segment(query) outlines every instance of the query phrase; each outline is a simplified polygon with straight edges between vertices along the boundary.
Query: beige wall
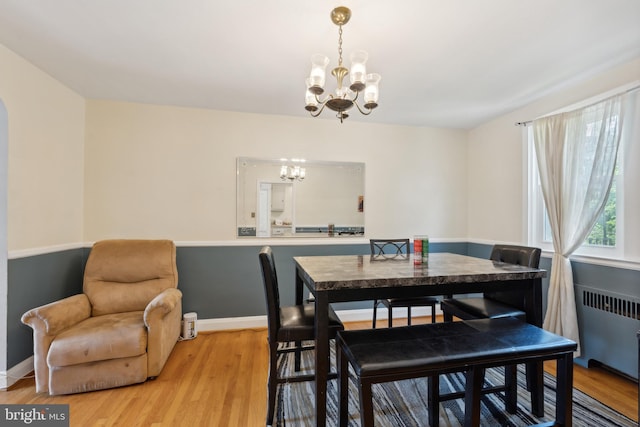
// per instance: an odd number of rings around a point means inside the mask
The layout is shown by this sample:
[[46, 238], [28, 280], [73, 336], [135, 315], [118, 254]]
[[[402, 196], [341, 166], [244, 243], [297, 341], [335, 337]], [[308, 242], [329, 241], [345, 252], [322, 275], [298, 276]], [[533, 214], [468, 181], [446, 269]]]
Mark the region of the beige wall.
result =
[[84, 124], [85, 120], [85, 103], [84, 99], [11, 51], [0, 45], [0, 96], [6, 107], [8, 115], [8, 250], [12, 251], [77, 243], [83, 241]]
[[463, 131], [368, 124], [352, 121], [341, 124], [336, 120], [296, 118], [103, 101], [87, 101], [87, 118], [85, 197], [85, 239], [91, 241], [108, 237], [165, 237], [180, 241], [234, 241], [236, 224], [235, 179], [236, 158], [242, 156], [272, 158], [293, 157], [317, 160], [366, 162], [366, 227], [368, 236], [410, 236], [416, 233], [425, 233], [442, 238], [464, 238], [466, 234], [467, 175], [466, 170], [467, 133]]
[[524, 200], [526, 194], [523, 157], [526, 153], [526, 145], [523, 141], [523, 127], [515, 126], [516, 122], [527, 121], [608, 91], [623, 85], [640, 79], [640, 58], [600, 74], [596, 77], [554, 95], [545, 97], [525, 107], [487, 123], [469, 132], [468, 166], [468, 237], [472, 240], [483, 241], [526, 242], [526, 212]]
[[84, 99], [9, 50], [0, 45], [0, 97], [7, 107], [9, 122], [8, 203], [8, 250], [14, 251], [91, 241], [109, 237], [166, 237], [181, 241], [235, 241], [235, 161], [238, 156], [267, 157], [303, 157], [315, 160], [338, 160], [366, 162], [366, 224], [368, 236], [399, 236], [425, 232], [436, 238], [524, 242], [523, 161], [522, 129], [513, 123], [530, 119], [640, 78], [640, 58], [581, 84], [485, 124], [469, 132], [443, 129], [406, 127], [331, 120], [282, 117]]

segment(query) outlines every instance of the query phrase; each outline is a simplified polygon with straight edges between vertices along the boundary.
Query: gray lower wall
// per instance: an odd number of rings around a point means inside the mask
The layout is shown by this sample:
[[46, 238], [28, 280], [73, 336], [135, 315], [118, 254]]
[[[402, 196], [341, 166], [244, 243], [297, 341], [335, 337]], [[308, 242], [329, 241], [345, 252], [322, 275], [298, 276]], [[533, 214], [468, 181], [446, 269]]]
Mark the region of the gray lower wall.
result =
[[32, 329], [20, 322], [22, 314], [32, 308], [78, 293], [82, 292], [82, 280], [86, 249], [80, 249], [70, 250], [16, 259], [8, 260], [7, 329], [7, 367], [10, 368], [23, 361], [33, 354]]
[[600, 307], [593, 307], [584, 304], [584, 291], [591, 292], [603, 297], [607, 297], [620, 301], [628, 301], [636, 305], [636, 309], [640, 310], [640, 271], [576, 262], [572, 262], [577, 311], [583, 355], [576, 361], [585, 366], [594, 361], [600, 362], [634, 378], [638, 378], [638, 367], [639, 362], [637, 333], [640, 329], [640, 311], [635, 311], [630, 307], [620, 307], [616, 310], [614, 301], [602, 300]]
[[[220, 246], [198, 247], [179, 246], [177, 252], [179, 287], [183, 293], [183, 312], [196, 311], [199, 319], [209, 319], [265, 315], [264, 297], [257, 256], [261, 245], [251, 246]], [[33, 355], [31, 329], [20, 322], [21, 315], [31, 308], [81, 292], [84, 263], [88, 255], [89, 249], [76, 249], [66, 251], [9, 260], [8, 267], [8, 368], [12, 367]], [[340, 244], [336, 245], [273, 245], [283, 305], [293, 303], [295, 270], [292, 258], [296, 256], [369, 254], [368, 244]], [[574, 278], [576, 283], [640, 298], [640, 272], [636, 271], [574, 262]], [[624, 329], [617, 328], [614, 315], [607, 333], [622, 341], [631, 343], [629, 348], [607, 353], [614, 355], [603, 362], [633, 377], [637, 377], [637, 339], [628, 326]], [[582, 332], [583, 356], [575, 361], [586, 366], [592, 357], [601, 357], [608, 344], [598, 336], [594, 336], [582, 325], [590, 325], [591, 315], [578, 304], [578, 314]], [[461, 242], [431, 243], [430, 249], [435, 252], [451, 252], [488, 259], [492, 245]], [[371, 308], [371, 302], [336, 303], [337, 310]], [[550, 272], [552, 259], [542, 257], [540, 267]], [[543, 282], [543, 308], [546, 309], [547, 278]], [[631, 329], [640, 330], [640, 320], [634, 319]], [[634, 361], [631, 368], [629, 360]]]

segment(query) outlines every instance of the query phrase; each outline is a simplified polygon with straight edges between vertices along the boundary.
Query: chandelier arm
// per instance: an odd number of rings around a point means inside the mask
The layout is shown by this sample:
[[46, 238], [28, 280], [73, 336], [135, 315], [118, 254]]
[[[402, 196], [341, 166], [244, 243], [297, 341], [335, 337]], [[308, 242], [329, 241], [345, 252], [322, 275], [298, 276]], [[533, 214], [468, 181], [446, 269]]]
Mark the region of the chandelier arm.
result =
[[315, 99], [318, 104], [322, 105], [326, 104], [327, 101], [334, 98], [333, 95], [334, 94], [329, 93], [322, 101], [318, 95], [315, 95]]
[[322, 113], [326, 106], [326, 103], [320, 103], [321, 107], [317, 112], [313, 113], [315, 112], [310, 111], [310, 115], [315, 118], [316, 117], [317, 117]]
[[374, 110], [368, 108], [366, 113], [359, 105], [356, 101], [357, 97], [353, 100], [353, 103], [361, 114], [365, 115], [369, 115]]

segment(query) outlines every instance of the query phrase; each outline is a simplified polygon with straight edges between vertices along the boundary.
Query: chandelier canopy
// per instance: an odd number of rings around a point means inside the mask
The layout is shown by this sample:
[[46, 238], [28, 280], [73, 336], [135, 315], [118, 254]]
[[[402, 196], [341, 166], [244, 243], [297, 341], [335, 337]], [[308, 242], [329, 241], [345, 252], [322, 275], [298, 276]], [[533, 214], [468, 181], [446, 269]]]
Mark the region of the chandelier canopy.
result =
[[[338, 66], [331, 71], [337, 82], [335, 93], [328, 94], [324, 99], [319, 98], [324, 92], [326, 76], [326, 68], [329, 62], [329, 58], [321, 54], [314, 54], [311, 58], [312, 65], [310, 74], [306, 81], [307, 90], [305, 98], [306, 104], [305, 108], [314, 117], [319, 116], [326, 107], [336, 112], [341, 123], [350, 115], [346, 112], [355, 105], [359, 112], [364, 115], [369, 115], [378, 105], [380, 74], [366, 74], [366, 62], [369, 55], [363, 50], [354, 51], [351, 55], [351, 68], [349, 69], [343, 66], [342, 51], [342, 26], [348, 22], [351, 16], [351, 10], [342, 6], [334, 9], [331, 13], [331, 21], [339, 27], [338, 50]], [[349, 74], [350, 87], [343, 87], [343, 80]], [[364, 103], [362, 107], [358, 104], [357, 99], [362, 91]]]

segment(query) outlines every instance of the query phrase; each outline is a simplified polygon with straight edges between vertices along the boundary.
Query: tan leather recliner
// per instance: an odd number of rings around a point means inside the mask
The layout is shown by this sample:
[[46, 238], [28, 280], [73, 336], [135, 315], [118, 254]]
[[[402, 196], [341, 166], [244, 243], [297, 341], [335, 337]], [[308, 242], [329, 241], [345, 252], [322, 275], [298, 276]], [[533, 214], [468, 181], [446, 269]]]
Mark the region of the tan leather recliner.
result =
[[36, 391], [56, 395], [92, 391], [143, 382], [159, 375], [180, 335], [182, 308], [182, 294], [177, 288], [176, 246], [171, 240], [103, 240], [95, 243], [88, 258], [84, 272], [83, 293], [30, 310], [22, 316], [22, 322], [34, 329], [34, 364], [36, 380]]

